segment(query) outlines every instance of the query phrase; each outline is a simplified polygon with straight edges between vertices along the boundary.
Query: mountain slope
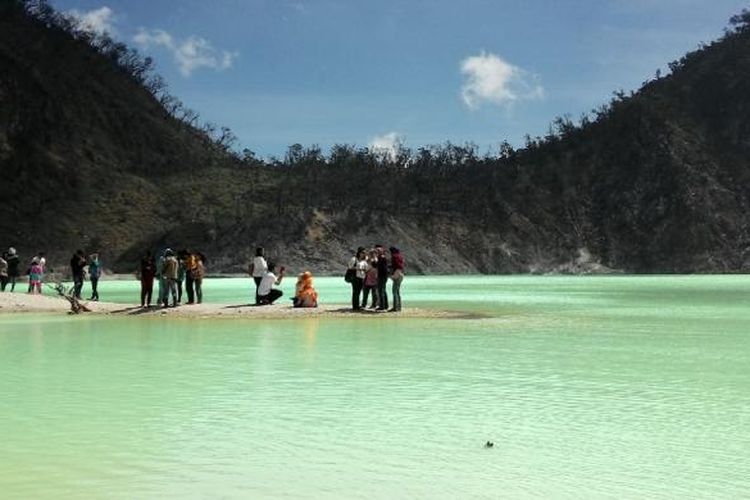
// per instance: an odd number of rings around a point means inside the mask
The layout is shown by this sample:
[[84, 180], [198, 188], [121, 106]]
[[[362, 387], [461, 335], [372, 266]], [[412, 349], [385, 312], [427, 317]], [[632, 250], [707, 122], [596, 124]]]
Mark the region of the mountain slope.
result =
[[59, 261], [77, 247], [99, 251], [116, 270], [129, 271], [143, 249], [170, 246], [198, 248], [210, 256], [212, 271], [238, 271], [246, 264], [255, 245], [263, 244], [285, 264], [336, 273], [352, 247], [379, 242], [403, 247], [412, 272], [588, 272], [609, 268], [633, 272], [733, 272], [747, 269], [750, 130], [750, 32], [743, 17], [726, 37], [673, 63], [671, 75], [648, 82], [634, 95], [621, 95], [577, 125], [558, 119], [555, 134], [529, 142], [523, 150], [505, 149], [499, 157], [478, 157], [473, 146], [441, 145], [403, 152], [396, 158], [338, 145], [327, 157], [315, 148], [292, 146], [283, 162], [240, 158], [194, 125], [192, 117], [179, 119], [133, 67], [142, 64], [121, 47], [101, 49], [101, 43], [28, 9], [28, 2], [0, 1], [0, 178], [0, 245], [16, 245], [26, 256], [43, 248]]

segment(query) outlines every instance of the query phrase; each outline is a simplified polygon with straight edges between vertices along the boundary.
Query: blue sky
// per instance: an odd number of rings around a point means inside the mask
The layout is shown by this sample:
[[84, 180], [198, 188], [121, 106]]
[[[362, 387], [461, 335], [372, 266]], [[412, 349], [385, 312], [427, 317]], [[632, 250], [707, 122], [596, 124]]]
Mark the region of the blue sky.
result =
[[52, 0], [56, 9], [74, 12], [94, 29], [107, 29], [118, 39], [152, 56], [174, 95], [200, 114], [201, 120], [231, 127], [242, 144], [263, 156], [282, 155], [290, 143], [317, 144], [326, 149], [334, 143], [387, 146], [396, 137], [412, 148], [446, 141], [475, 143], [484, 151], [505, 140], [521, 146], [524, 134], [544, 135], [553, 117], [568, 114], [574, 118], [608, 100], [615, 89], [632, 90], [682, 54], [721, 35], [729, 17], [750, 3], [733, 0], [515, 0], [412, 1], [316, 0], [193, 0], [171, 1], [135, 0]]

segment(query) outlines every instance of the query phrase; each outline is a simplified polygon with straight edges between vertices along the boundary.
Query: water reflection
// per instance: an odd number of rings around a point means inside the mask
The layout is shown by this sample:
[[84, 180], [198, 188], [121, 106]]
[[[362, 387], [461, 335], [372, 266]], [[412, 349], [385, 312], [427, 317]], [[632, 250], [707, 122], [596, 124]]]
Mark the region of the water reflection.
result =
[[309, 353], [313, 353], [314, 351], [318, 333], [320, 326], [320, 318], [311, 317], [303, 320], [303, 324], [305, 343], [307, 347]]

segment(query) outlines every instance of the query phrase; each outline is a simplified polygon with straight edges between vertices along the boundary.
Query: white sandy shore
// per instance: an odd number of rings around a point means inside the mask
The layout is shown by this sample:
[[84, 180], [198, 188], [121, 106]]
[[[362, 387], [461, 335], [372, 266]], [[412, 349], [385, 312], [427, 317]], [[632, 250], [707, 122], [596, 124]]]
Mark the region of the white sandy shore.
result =
[[[162, 308], [158, 307], [144, 308], [130, 305], [104, 302], [83, 302], [91, 311], [83, 315], [162, 316], [200, 318], [243, 317], [247, 318], [274, 319], [313, 317], [344, 317], [348, 318], [381, 316], [397, 318], [463, 318], [467, 316], [465, 313], [449, 311], [413, 308], [409, 308], [397, 313], [385, 312], [378, 312], [370, 310], [355, 312], [345, 305], [326, 304], [315, 308], [293, 308], [285, 302], [269, 306], [256, 306], [249, 304], [208, 304], [180, 305], [175, 308]], [[0, 313], [28, 313], [38, 312], [66, 314], [70, 312], [70, 305], [64, 298], [20, 293], [0, 293]]]

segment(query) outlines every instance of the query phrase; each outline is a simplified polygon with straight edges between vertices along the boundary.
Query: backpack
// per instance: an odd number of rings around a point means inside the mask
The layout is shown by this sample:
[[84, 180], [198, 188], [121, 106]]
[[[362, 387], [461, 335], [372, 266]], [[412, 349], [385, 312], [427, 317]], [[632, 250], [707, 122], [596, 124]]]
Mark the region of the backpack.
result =
[[344, 281], [348, 283], [352, 283], [353, 282], [355, 277], [356, 277], [356, 269], [354, 268], [351, 268], [347, 269], [345, 274], [344, 277]]

